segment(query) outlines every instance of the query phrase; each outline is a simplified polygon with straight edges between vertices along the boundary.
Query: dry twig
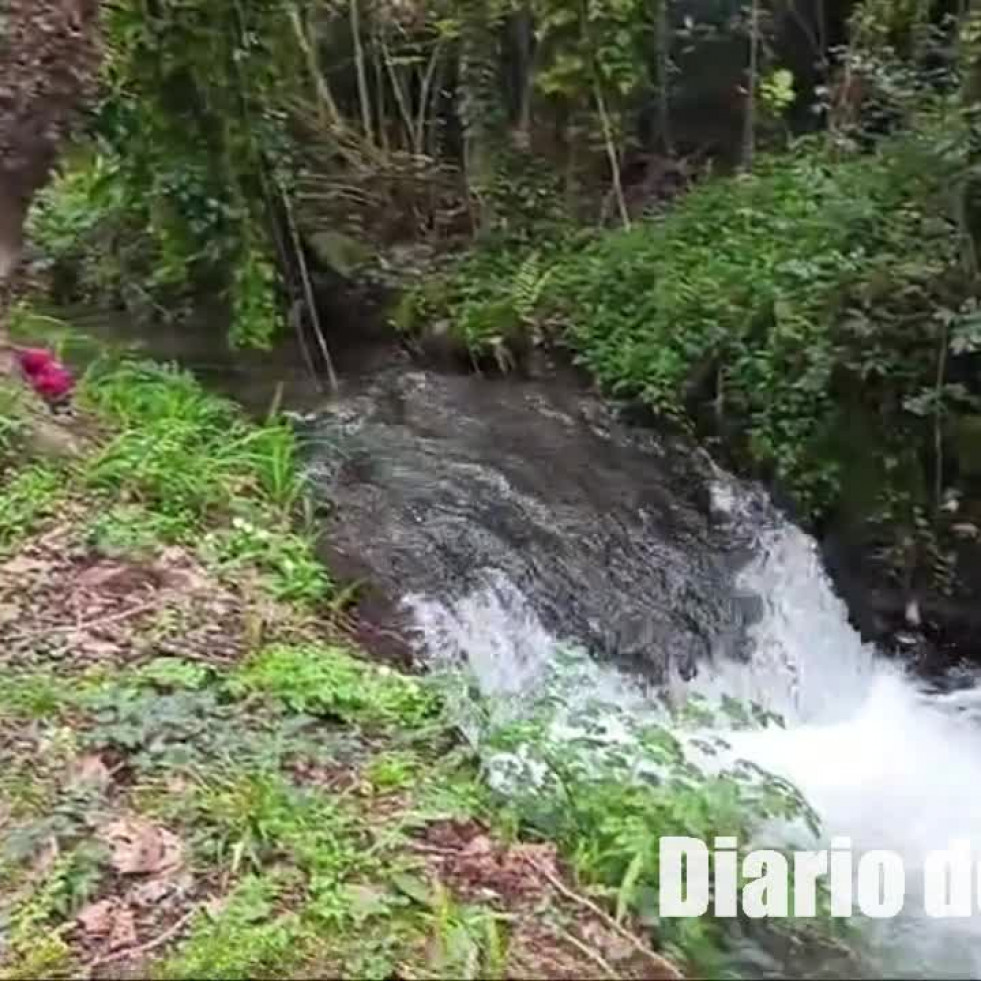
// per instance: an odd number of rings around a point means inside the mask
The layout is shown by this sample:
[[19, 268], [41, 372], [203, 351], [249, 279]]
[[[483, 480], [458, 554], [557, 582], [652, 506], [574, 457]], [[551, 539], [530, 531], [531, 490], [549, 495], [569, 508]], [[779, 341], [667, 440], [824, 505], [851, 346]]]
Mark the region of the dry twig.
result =
[[96, 957], [83, 968], [82, 976], [88, 978], [96, 968], [108, 964], [139, 957], [156, 949], [165, 944], [180, 932], [198, 911], [200, 907], [195, 906], [166, 930], [155, 938], [143, 944]]
[[537, 871], [562, 895], [594, 914], [607, 926], [629, 943], [653, 965], [657, 968], [658, 973], [652, 976], [665, 981], [683, 981], [683, 976], [678, 969], [665, 958], [646, 947], [635, 935], [625, 928], [593, 901], [575, 892], [543, 866], [526, 856], [525, 861]]
[[133, 606], [120, 612], [93, 618], [89, 620], [66, 625], [51, 626], [24, 632], [1, 638], [4, 642], [15, 643], [56, 634], [68, 634], [84, 632], [93, 628], [128, 619], [152, 608], [157, 604], [155, 600]]

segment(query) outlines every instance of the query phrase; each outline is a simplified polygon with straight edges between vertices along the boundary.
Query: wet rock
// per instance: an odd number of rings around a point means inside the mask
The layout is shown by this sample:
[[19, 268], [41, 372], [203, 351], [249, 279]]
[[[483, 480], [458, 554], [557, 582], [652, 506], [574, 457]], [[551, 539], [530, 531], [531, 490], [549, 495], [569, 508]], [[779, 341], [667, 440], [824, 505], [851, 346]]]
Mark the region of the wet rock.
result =
[[487, 587], [488, 577], [502, 577], [523, 595], [543, 624], [559, 638], [578, 642], [600, 656], [618, 659], [662, 679], [670, 669], [689, 675], [698, 659], [740, 650], [748, 613], [733, 585], [742, 557], [734, 535], [710, 519], [708, 486], [715, 478], [709, 460], [688, 445], [627, 425], [599, 401], [564, 381], [536, 382], [400, 371], [377, 376], [307, 429], [311, 471], [317, 491], [339, 514], [328, 535], [333, 561], [358, 567], [394, 610], [405, 595], [458, 598]]

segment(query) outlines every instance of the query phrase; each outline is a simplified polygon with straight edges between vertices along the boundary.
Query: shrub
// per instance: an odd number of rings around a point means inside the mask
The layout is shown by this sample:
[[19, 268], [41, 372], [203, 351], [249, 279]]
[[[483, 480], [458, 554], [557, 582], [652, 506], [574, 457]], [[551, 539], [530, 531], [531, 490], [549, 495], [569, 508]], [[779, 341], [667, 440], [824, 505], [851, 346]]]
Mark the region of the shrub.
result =
[[903, 406], [916, 396], [933, 397], [939, 332], [933, 314], [939, 308], [957, 312], [969, 290], [960, 260], [960, 239], [955, 224], [945, 217], [948, 162], [917, 134], [886, 142], [876, 153], [840, 158], [821, 144], [803, 143], [790, 153], [760, 161], [756, 172], [705, 181], [663, 215], [632, 228], [522, 252], [494, 252], [465, 258], [435, 284], [421, 286], [413, 300], [428, 317], [450, 316], [459, 335], [478, 350], [503, 336], [502, 330], [554, 329], [610, 393], [639, 401], [688, 428], [701, 422], [726, 435], [748, 463], [792, 492], [804, 515], [817, 516], [834, 504], [840, 494], [843, 464], [839, 447], [856, 401], [870, 411], [883, 460], [909, 446], [923, 426]]

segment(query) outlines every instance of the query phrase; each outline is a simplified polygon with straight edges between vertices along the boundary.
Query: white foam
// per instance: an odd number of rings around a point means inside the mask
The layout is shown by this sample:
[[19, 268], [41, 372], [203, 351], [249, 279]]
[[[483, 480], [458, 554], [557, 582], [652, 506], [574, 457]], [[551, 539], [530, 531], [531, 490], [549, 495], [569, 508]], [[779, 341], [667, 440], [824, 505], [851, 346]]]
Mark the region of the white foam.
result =
[[[700, 671], [694, 681], [671, 685], [674, 700], [694, 693], [711, 700], [727, 696], [754, 701], [783, 717], [787, 726], [725, 733], [734, 753], [794, 782], [821, 817], [824, 836], [848, 835], [857, 849], [888, 848], [904, 856], [909, 887], [905, 916], [873, 927], [893, 966], [908, 976], [931, 977], [981, 976], [981, 915], [965, 920], [930, 920], [923, 916], [918, 884], [923, 856], [959, 837], [968, 837], [981, 850], [981, 689], [969, 687], [948, 695], [929, 693], [914, 678], [861, 642], [823, 570], [815, 543], [800, 530], [770, 515], [758, 529], [756, 555], [740, 576], [739, 586], [762, 600], [762, 615], [752, 630], [752, 654], [748, 662], [725, 661]], [[409, 600], [428, 652], [440, 668], [466, 665], [484, 693], [493, 696], [513, 716], [544, 686], [567, 707], [560, 720], [571, 732], [586, 700], [618, 706], [607, 737], [615, 740], [630, 730], [629, 720], [665, 719], [662, 701], [614, 668], [581, 657], [557, 668], [561, 645], [546, 631], [519, 589], [498, 574], [489, 574], [486, 587], [455, 603], [417, 596]], [[728, 520], [760, 522], [759, 500], [733, 497], [730, 488], [716, 494], [717, 512]]]

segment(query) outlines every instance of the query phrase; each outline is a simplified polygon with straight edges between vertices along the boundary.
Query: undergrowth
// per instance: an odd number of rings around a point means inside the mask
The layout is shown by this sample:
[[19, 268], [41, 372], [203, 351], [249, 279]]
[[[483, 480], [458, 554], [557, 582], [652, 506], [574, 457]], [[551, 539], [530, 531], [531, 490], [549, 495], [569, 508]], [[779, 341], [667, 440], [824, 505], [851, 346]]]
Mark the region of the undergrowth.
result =
[[[817, 815], [794, 785], [732, 755], [726, 737], [728, 731], [784, 724], [778, 717], [754, 706], [729, 699], [718, 705], [694, 697], [679, 709], [653, 703], [642, 713], [588, 692], [597, 690], [594, 666], [585, 652], [556, 650], [552, 664], [537, 693], [522, 693], [522, 711], [491, 701], [475, 709], [481, 718], [480, 753], [490, 787], [506, 801], [511, 817], [523, 831], [556, 842], [578, 882], [583, 883], [622, 920], [635, 922], [678, 961], [691, 964], [704, 977], [738, 976], [754, 968], [732, 957], [739, 938], [750, 937], [757, 957], [766, 947], [790, 944], [826, 968], [830, 962], [853, 971], [859, 963], [860, 940], [852, 928], [830, 919], [827, 895], [820, 915], [813, 923], [728, 921], [710, 917], [669, 919], [659, 916], [659, 841], [662, 836], [692, 837], [709, 843], [719, 836], [732, 837], [747, 849], [764, 828], [795, 825], [817, 838], [821, 829]], [[792, 967], [777, 958], [766, 966], [777, 974]]]
[[0, 494], [0, 553], [14, 545], [35, 530], [43, 520], [54, 515], [65, 495], [64, 476], [55, 467], [39, 463], [20, 470], [5, 483]]

